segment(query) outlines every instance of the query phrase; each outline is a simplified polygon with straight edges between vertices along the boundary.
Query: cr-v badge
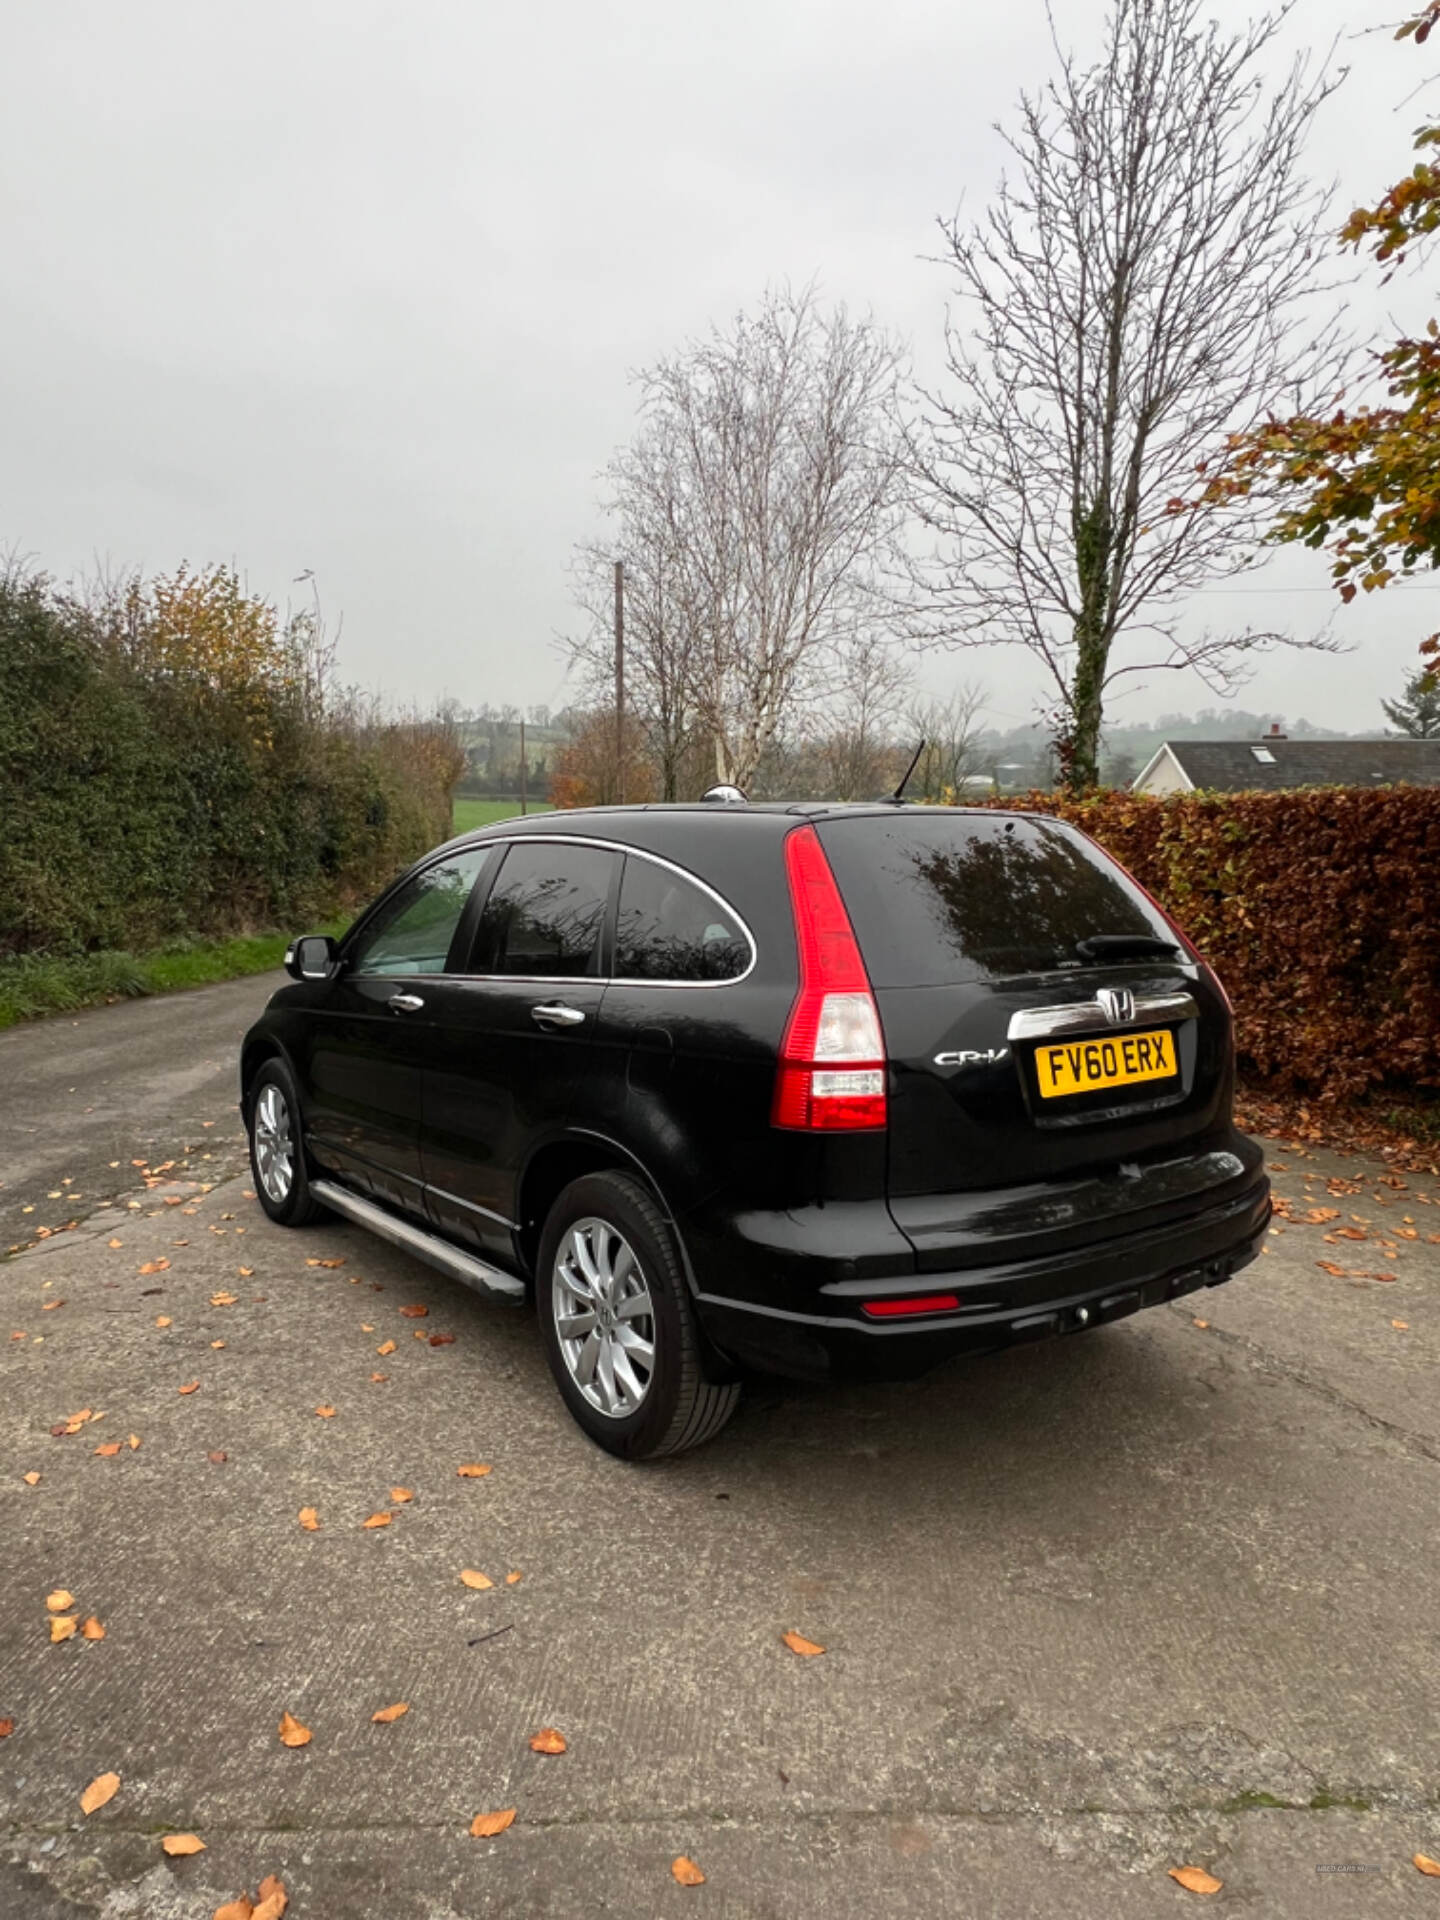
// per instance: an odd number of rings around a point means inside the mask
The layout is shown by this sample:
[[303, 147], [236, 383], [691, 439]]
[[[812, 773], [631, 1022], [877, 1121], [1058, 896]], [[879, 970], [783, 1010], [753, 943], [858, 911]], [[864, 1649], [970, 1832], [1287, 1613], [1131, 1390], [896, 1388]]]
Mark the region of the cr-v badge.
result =
[[992, 1066], [1004, 1061], [1009, 1055], [1010, 1050], [1007, 1046], [983, 1051], [965, 1050], [941, 1052], [934, 1056], [934, 1063], [938, 1066], [970, 1067], [983, 1064]]

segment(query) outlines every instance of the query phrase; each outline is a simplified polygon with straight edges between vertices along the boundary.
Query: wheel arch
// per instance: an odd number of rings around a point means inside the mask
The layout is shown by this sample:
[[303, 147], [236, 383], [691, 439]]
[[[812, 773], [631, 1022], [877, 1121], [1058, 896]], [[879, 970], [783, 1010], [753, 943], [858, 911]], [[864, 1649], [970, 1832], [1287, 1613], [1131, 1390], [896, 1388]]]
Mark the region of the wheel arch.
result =
[[592, 1173], [616, 1171], [635, 1175], [647, 1186], [673, 1230], [691, 1293], [698, 1289], [681, 1231], [662, 1187], [642, 1160], [631, 1150], [607, 1135], [575, 1130], [537, 1145], [525, 1166], [518, 1188], [516, 1241], [525, 1269], [533, 1279], [544, 1223], [561, 1192], [575, 1180]]
[[247, 1035], [242, 1047], [240, 1062], [240, 1109], [247, 1128], [251, 1118], [251, 1095], [255, 1079], [261, 1068], [268, 1060], [276, 1059], [283, 1063], [294, 1078], [293, 1066], [283, 1046], [273, 1035], [266, 1033]]

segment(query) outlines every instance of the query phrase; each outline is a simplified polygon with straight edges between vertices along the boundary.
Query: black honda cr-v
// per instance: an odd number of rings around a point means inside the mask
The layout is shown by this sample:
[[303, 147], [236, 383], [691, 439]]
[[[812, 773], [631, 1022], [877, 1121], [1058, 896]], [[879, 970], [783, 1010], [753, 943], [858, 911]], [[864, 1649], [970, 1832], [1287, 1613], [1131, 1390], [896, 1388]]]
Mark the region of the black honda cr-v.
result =
[[553, 1377], [580, 1427], [608, 1450], [635, 1460], [685, 1449], [720, 1429], [752, 1367], [809, 1379], [912, 1376], [951, 1356], [1101, 1324], [1227, 1278], [1256, 1255], [1270, 1208], [1260, 1151], [1232, 1125], [1232, 1016], [1220, 983], [1177, 927], [1117, 864], [1075, 828], [1039, 815], [901, 805], [704, 804], [563, 812], [507, 822], [454, 841], [412, 868], [335, 943], [309, 936], [286, 955], [291, 975], [244, 1041], [240, 1076], [258, 1194], [270, 1219], [296, 1227], [331, 1209], [493, 1294], [522, 1302], [533, 1292]]

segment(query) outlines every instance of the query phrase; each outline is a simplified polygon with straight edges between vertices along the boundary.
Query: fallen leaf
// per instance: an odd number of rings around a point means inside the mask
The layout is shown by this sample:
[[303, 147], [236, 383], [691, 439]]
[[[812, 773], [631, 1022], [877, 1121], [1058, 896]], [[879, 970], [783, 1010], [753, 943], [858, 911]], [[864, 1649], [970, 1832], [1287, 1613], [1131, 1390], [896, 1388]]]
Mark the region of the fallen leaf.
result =
[[1331, 1275], [1344, 1277], [1347, 1271], [1344, 1267], [1327, 1261], [1317, 1261], [1316, 1266]]
[[101, 1443], [93, 1450], [96, 1455], [109, 1458], [118, 1455], [122, 1447], [122, 1443], [118, 1442]]
[[396, 1351], [396, 1342], [392, 1339], [388, 1339], [376, 1348], [377, 1355], [386, 1356]]
[[6, 1717], [0, 1720], [0, 1738], [7, 1738], [14, 1732], [15, 1724], [13, 1718]]
[[90, 1641], [99, 1641], [105, 1637], [105, 1629], [102, 1623], [94, 1616], [90, 1615], [82, 1622], [79, 1630], [82, 1637]]
[[457, 1477], [468, 1478], [479, 1478], [491, 1474], [492, 1468], [489, 1464], [463, 1464], [457, 1468]]
[[163, 1851], [170, 1857], [184, 1857], [193, 1855], [205, 1850], [206, 1843], [193, 1833], [176, 1833], [163, 1836], [161, 1842]]
[[250, 1920], [280, 1920], [288, 1904], [288, 1896], [278, 1877], [271, 1875], [261, 1882], [259, 1890], [260, 1899]]
[[545, 1727], [538, 1731], [531, 1739], [529, 1743], [531, 1750], [541, 1754], [558, 1755], [567, 1752], [567, 1743], [563, 1734], [553, 1727]]
[[107, 1244], [110, 1249], [119, 1249], [123, 1247], [123, 1242], [117, 1238], [111, 1238]]
[[237, 1296], [227, 1291], [221, 1291], [210, 1295], [210, 1304], [214, 1307], [227, 1307], [237, 1303]]
[[139, 1267], [138, 1272], [146, 1276], [167, 1270], [171, 1264], [168, 1258], [161, 1258], [157, 1260], [146, 1262]]
[[41, 1476], [39, 1472], [35, 1471], [30, 1471], [23, 1475], [24, 1482], [33, 1487], [39, 1483]]
[[1432, 1877], [1440, 1877], [1440, 1861], [1421, 1853], [1417, 1853], [1412, 1858], [1412, 1863], [1422, 1874]]
[[156, 1316], [155, 1325], [158, 1328], [168, 1328], [172, 1323], [172, 1318], [169, 1316]]
[[1410, 1330], [1410, 1323], [1397, 1319], [1392, 1319], [1391, 1324], [1392, 1328], [1396, 1330]]
[[413, 1490], [401, 1487], [391, 1487], [390, 1497], [393, 1504], [406, 1504], [413, 1500]]
[[76, 1617], [72, 1615], [54, 1615], [49, 1620], [51, 1644], [58, 1644], [73, 1637], [77, 1629]]
[[184, 1385], [180, 1386], [178, 1390], [179, 1394], [183, 1396], [192, 1394], [197, 1391], [200, 1384], [198, 1380]]
[[1210, 1325], [1209, 1321], [1198, 1317], [1194, 1317], [1192, 1322], [1195, 1327], [1201, 1329], [1208, 1329]]
[[253, 1267], [240, 1266], [237, 1270], [240, 1277], [253, 1277], [254, 1271]]
[[362, 1524], [362, 1529], [375, 1529], [390, 1525], [392, 1517], [389, 1512], [377, 1512], [366, 1519]]
[[493, 1837], [507, 1830], [513, 1823], [516, 1817], [516, 1808], [512, 1807], [499, 1811], [477, 1814], [471, 1824], [469, 1831], [472, 1837]]
[[82, 1810], [87, 1816], [107, 1804], [118, 1791], [121, 1783], [119, 1774], [112, 1772], [106, 1772], [95, 1778], [86, 1788], [80, 1797]]
[[399, 1702], [376, 1711], [371, 1717], [372, 1723], [389, 1724], [397, 1720], [409, 1710], [409, 1704], [405, 1702]]
[[519, 1570], [515, 1570], [507, 1573], [506, 1578], [506, 1584], [512, 1586], [520, 1582], [523, 1576]]
[[375, 1329], [373, 1325], [368, 1323], [361, 1323], [361, 1330], [367, 1334], [372, 1333]]
[[53, 1612], [62, 1612], [75, 1605], [74, 1597], [68, 1590], [56, 1589], [46, 1596], [46, 1607]]
[[455, 1343], [456, 1337], [453, 1333], [436, 1333], [429, 1336], [429, 1345], [433, 1348]]
[[289, 1711], [285, 1709], [278, 1724], [278, 1732], [281, 1743], [291, 1748], [297, 1748], [309, 1743], [312, 1738], [312, 1731], [297, 1720]]
[[1187, 1890], [1200, 1894], [1212, 1894], [1221, 1890], [1223, 1882], [1196, 1865], [1167, 1869], [1170, 1877]]
[[805, 1638], [797, 1632], [787, 1630], [781, 1637], [785, 1645], [795, 1654], [805, 1657], [820, 1655], [827, 1651], [824, 1647]]
[[212, 1464], [226, 1464], [228, 1457], [226, 1452], [222, 1450], [215, 1450], [207, 1453], [207, 1460]]
[[41, 1311], [48, 1312], [63, 1306], [66, 1301], [62, 1298], [56, 1298], [42, 1304]]
[[429, 1310], [427, 1305], [421, 1304], [411, 1304], [399, 1308], [400, 1314], [404, 1317], [416, 1318], [427, 1317]]
[[372, 1383], [383, 1383], [387, 1381], [389, 1376], [381, 1372], [372, 1372], [370, 1379]]
[[683, 1886], [697, 1886], [705, 1883], [706, 1876], [692, 1860], [685, 1856], [679, 1856], [672, 1863], [671, 1872], [677, 1883]]
[[217, 1339], [210, 1343], [212, 1350], [219, 1350], [225, 1348], [226, 1342], [222, 1339]]
[[487, 1590], [493, 1587], [494, 1583], [482, 1572], [472, 1569], [462, 1570], [459, 1577], [464, 1585], [473, 1590]]
[[320, 1259], [307, 1259], [307, 1266], [328, 1269], [337, 1269], [345, 1264], [344, 1258], [339, 1257]]
[[317, 1510], [312, 1507], [303, 1507], [299, 1512], [298, 1518], [299, 1524], [303, 1529], [310, 1531], [320, 1530], [320, 1523]]
[[224, 1904], [215, 1911], [212, 1920], [253, 1920], [254, 1906], [247, 1896], [242, 1894], [238, 1899]]
[[336, 1407], [329, 1405], [322, 1405], [317, 1407], [313, 1410], [317, 1416], [324, 1419], [329, 1419], [335, 1417], [336, 1411]]
[[140, 1436], [133, 1433], [128, 1436], [128, 1445], [131, 1451], [138, 1450], [142, 1444]]

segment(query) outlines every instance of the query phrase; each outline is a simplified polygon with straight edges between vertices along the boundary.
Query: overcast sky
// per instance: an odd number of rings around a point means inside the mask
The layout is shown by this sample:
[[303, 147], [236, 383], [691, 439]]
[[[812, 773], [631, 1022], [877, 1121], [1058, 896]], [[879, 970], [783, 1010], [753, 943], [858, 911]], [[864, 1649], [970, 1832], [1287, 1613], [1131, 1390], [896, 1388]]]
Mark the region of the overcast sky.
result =
[[[568, 553], [595, 530], [596, 473], [634, 421], [629, 373], [788, 277], [872, 311], [933, 368], [948, 286], [931, 253], [937, 213], [982, 207], [1002, 164], [993, 122], [1051, 67], [1041, 0], [567, 0], [251, 1], [242, 8], [173, 0], [21, 0], [7, 8], [1, 82], [0, 547], [16, 546], [54, 572], [229, 559], [257, 590], [282, 601], [311, 568], [330, 615], [343, 615], [342, 674], [397, 695], [531, 703], [563, 700]], [[1283, 654], [1265, 662], [1241, 702], [1352, 729], [1381, 724], [1378, 695], [1395, 690], [1440, 612], [1440, 592], [1379, 595], [1335, 622], [1357, 650], [1339, 660]], [[1381, 34], [1343, 42], [1353, 76], [1326, 110], [1313, 159], [1348, 208], [1405, 170], [1420, 61]], [[1321, 559], [1292, 552], [1269, 563], [1260, 594], [1214, 594], [1197, 613], [1316, 629], [1332, 610]], [[1039, 688], [1020, 654], [927, 658], [925, 681], [984, 680], [996, 725], [1030, 718]], [[1287, 44], [1324, 46], [1366, 11], [1348, 0], [1299, 0]], [[1427, 310], [1424, 278], [1374, 293], [1371, 273], [1355, 297], [1362, 327]], [[1134, 718], [1211, 703], [1198, 682], [1164, 675], [1123, 709]], [[1077, 50], [1097, 43], [1101, 0], [1073, 0], [1060, 11]], [[1217, 0], [1213, 11], [1237, 25], [1251, 8]]]

